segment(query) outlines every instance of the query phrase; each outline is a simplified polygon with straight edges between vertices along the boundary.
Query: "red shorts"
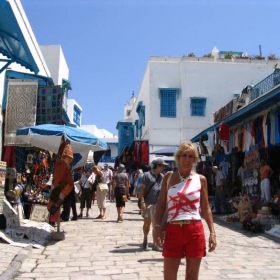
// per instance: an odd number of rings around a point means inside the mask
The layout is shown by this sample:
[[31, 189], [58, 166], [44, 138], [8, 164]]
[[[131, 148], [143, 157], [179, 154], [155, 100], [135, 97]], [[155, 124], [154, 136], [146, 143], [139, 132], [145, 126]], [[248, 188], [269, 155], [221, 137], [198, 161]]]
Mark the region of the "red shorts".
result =
[[180, 258], [203, 258], [206, 254], [206, 245], [203, 225], [201, 221], [197, 221], [189, 224], [180, 225], [178, 224], [167, 224], [164, 243], [163, 252], [163, 257]]

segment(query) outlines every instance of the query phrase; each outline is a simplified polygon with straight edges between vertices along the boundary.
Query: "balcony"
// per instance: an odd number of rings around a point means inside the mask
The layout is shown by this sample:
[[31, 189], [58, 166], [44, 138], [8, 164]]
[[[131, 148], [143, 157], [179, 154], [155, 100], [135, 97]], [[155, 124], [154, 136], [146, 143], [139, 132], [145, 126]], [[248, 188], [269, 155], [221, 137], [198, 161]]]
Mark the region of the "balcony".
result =
[[251, 101], [266, 93], [276, 86], [280, 84], [280, 69], [275, 69], [274, 73], [273, 73], [257, 84], [251, 89]]

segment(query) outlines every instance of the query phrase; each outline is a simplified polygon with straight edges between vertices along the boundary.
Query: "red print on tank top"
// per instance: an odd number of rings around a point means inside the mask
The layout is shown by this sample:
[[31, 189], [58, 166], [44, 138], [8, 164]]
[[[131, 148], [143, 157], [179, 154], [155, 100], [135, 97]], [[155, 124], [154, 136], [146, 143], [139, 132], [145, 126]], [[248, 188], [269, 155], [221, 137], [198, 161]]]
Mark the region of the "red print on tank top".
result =
[[[191, 182], [192, 179], [189, 179], [185, 184], [185, 185], [182, 190], [182, 191], [177, 192], [177, 196], [175, 197], [169, 197], [172, 206], [168, 209], [169, 213], [174, 210], [175, 210], [175, 214], [172, 214], [171, 220], [175, 219], [179, 214], [179, 210], [191, 213], [193, 209], [195, 212], [197, 209], [196, 205], [194, 205], [200, 201], [200, 197], [197, 198], [193, 200], [189, 199], [188, 197], [193, 195], [201, 190], [197, 190], [192, 192], [187, 193], [187, 191], [188, 187]], [[176, 188], [175, 186], [172, 188]]]

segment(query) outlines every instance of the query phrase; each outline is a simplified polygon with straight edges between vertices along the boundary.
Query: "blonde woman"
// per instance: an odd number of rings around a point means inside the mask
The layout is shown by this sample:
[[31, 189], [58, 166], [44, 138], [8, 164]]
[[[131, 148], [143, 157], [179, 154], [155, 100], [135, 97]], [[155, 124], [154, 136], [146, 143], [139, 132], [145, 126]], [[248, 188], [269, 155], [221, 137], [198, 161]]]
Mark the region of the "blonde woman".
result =
[[102, 171], [101, 172], [101, 168], [98, 166], [93, 166], [92, 170], [95, 175], [95, 183], [97, 184], [96, 197], [97, 204], [100, 212], [99, 216], [96, 218], [99, 219], [105, 220], [106, 218], [106, 196], [107, 192], [105, 191], [101, 191], [98, 187], [98, 183], [105, 183], [106, 185], [106, 180]]
[[[201, 260], [206, 254], [206, 243], [203, 225], [201, 220], [200, 209], [209, 231], [208, 244], [208, 252], [214, 251], [216, 247], [216, 237], [211, 209], [208, 200], [208, 192], [207, 181], [205, 177], [196, 173], [194, 167], [198, 159], [198, 153], [196, 148], [192, 143], [184, 142], [179, 147], [174, 156], [178, 170], [171, 174], [167, 173], [164, 177], [160, 194], [156, 209], [155, 226], [155, 237], [158, 246], [162, 246], [161, 222], [166, 208], [168, 213], [167, 220], [167, 225], [165, 231], [165, 238], [163, 246], [164, 266], [164, 280], [173, 280], [177, 279], [177, 274], [181, 259], [185, 257], [186, 263], [186, 274], [184, 278], [198, 280], [199, 271]], [[167, 187], [167, 179], [169, 182]]]

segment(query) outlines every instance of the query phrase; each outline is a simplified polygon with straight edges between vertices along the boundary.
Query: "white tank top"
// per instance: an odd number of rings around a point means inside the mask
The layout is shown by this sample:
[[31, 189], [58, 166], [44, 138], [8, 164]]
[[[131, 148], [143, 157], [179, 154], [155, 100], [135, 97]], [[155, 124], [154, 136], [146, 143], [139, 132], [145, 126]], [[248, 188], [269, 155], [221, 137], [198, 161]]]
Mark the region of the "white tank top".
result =
[[199, 212], [200, 204], [200, 193], [201, 189], [200, 174], [193, 174], [188, 181], [184, 181], [177, 184], [169, 188], [167, 197], [168, 217], [167, 222], [174, 221], [187, 220], [191, 220], [193, 219], [198, 220], [202, 219]]

